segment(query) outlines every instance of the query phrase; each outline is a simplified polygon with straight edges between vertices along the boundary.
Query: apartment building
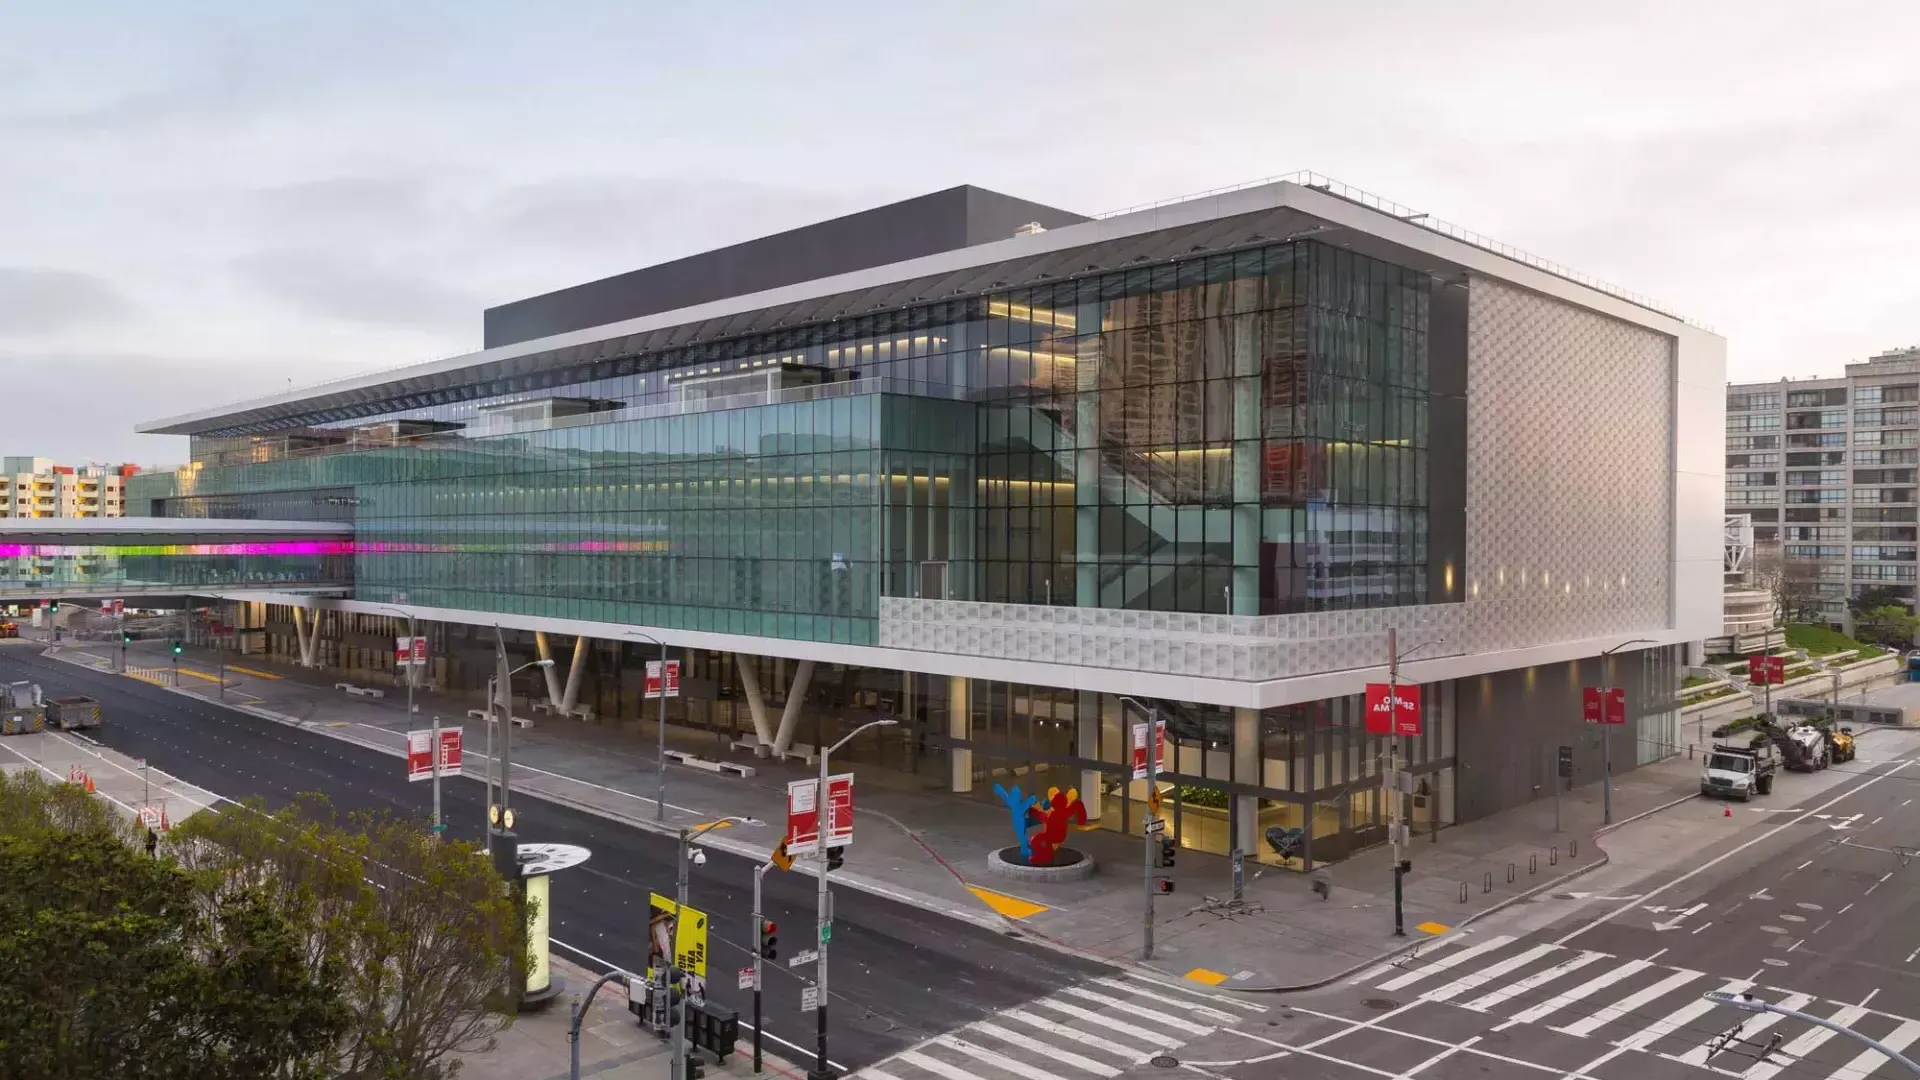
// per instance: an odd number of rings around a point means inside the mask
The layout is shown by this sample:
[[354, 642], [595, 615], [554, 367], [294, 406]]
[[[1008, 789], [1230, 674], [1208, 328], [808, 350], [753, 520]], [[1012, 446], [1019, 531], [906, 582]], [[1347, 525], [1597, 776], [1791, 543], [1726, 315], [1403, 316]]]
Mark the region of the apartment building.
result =
[[1889, 588], [1913, 603], [1919, 565], [1916, 561], [1916, 471], [1920, 469], [1920, 346], [1886, 352], [1846, 367], [1844, 377], [1729, 385], [1727, 401], [1726, 512], [1751, 515], [1756, 545], [1778, 544], [1796, 573], [1812, 578], [1824, 619], [1837, 625], [1845, 622], [1848, 598], [1871, 588]]
[[0, 518], [74, 518], [119, 517], [125, 513], [124, 488], [126, 478], [138, 470], [135, 465], [57, 465], [49, 457], [9, 456], [0, 459], [0, 479], [4, 479], [5, 489], [0, 495]]

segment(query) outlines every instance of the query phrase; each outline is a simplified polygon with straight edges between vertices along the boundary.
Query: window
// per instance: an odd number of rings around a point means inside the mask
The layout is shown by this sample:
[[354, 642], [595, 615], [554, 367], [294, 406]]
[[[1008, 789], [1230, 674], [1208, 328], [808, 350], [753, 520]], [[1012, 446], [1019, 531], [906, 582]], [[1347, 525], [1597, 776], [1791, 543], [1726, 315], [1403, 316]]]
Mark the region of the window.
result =
[[1856, 507], [1852, 512], [1852, 520], [1856, 522], [1914, 522], [1920, 515], [1920, 511], [1913, 507]]
[[1786, 455], [1786, 464], [1790, 467], [1806, 467], [1828, 465], [1845, 465], [1845, 451], [1819, 451], [1808, 452], [1790, 453]]
[[1853, 483], [1868, 485], [1887, 484], [1910, 484], [1915, 482], [1915, 469], [1856, 469], [1853, 475]]
[[1727, 450], [1732, 451], [1763, 449], [1776, 449], [1780, 447], [1779, 435], [1760, 435], [1758, 436], [1730, 436], [1727, 440]]
[[1852, 539], [1856, 542], [1895, 542], [1914, 543], [1920, 540], [1915, 527], [1909, 526], [1854, 526], [1852, 530]]
[[1780, 465], [1780, 454], [1729, 454], [1726, 463], [1728, 468], [1749, 468], [1775, 466]]
[[1727, 487], [1761, 486], [1770, 487], [1778, 485], [1780, 473], [1775, 472], [1755, 472], [1751, 473], [1728, 473], [1727, 482]]
[[1868, 545], [1855, 545], [1852, 550], [1854, 559], [1912, 562], [1916, 559], [1916, 548], [1911, 546]]
[[1775, 505], [1780, 501], [1777, 489], [1762, 488], [1751, 490], [1728, 490], [1725, 495], [1725, 504], [1730, 506]]
[[1787, 526], [1783, 528], [1785, 541], [1804, 543], [1823, 541], [1843, 541], [1848, 539], [1846, 526], [1837, 525], [1823, 525], [1819, 526]]
[[1840, 545], [1799, 545], [1788, 543], [1783, 548], [1785, 556], [1791, 559], [1828, 560], [1845, 558], [1846, 548]]
[[1914, 488], [1856, 488], [1853, 492], [1853, 501], [1857, 503], [1873, 504], [1878, 503], [1914, 503]]
[[1776, 393], [1748, 393], [1746, 394], [1729, 394], [1727, 401], [1727, 411], [1755, 411], [1779, 408], [1780, 396]]
[[1790, 486], [1812, 487], [1817, 486], [1839, 486], [1845, 484], [1846, 472], [1842, 469], [1834, 470], [1808, 471], [1788, 471], [1786, 483]]
[[1840, 503], [1845, 501], [1846, 490], [1838, 488], [1832, 489], [1815, 489], [1789, 490], [1786, 494], [1785, 502], [1791, 505], [1798, 504]]
[[1920, 450], [1910, 449], [1880, 449], [1876, 450], [1854, 450], [1853, 465], [1905, 465], [1920, 464]]
[[1834, 433], [1807, 433], [1791, 434], [1787, 436], [1787, 447], [1836, 447], [1846, 445], [1846, 432], [1836, 432]]
[[[1793, 430], [1845, 428], [1848, 416], [1844, 410], [1823, 410], [1815, 412], [1787, 413], [1785, 428]], [[1754, 420], [1769, 419], [1761, 416], [1742, 417], [1742, 419]]]
[[1730, 432], [1777, 430], [1780, 426], [1780, 416], [1771, 414], [1729, 415], [1726, 421], [1726, 430]]
[[1787, 408], [1815, 408], [1825, 406], [1845, 405], [1847, 401], [1846, 391], [1843, 387], [1834, 389], [1791, 391], [1786, 396]]
[[1856, 581], [1900, 581], [1911, 582], [1920, 577], [1916, 572], [1920, 571], [1920, 567], [1907, 565], [1874, 563], [1876, 564], [1855, 564], [1852, 568], [1852, 578]]

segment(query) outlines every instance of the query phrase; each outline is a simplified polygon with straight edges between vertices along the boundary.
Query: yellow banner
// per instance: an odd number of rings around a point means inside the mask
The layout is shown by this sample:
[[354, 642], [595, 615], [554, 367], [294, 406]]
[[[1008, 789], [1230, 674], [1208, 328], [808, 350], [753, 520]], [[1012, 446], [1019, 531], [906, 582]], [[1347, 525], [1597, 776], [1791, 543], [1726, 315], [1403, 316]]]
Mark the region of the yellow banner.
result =
[[665, 924], [671, 923], [676, 966], [682, 971], [704, 980], [707, 976], [708, 920], [707, 914], [689, 906], [683, 910], [672, 900], [656, 894], [650, 894], [650, 938], [656, 954], [663, 943]]

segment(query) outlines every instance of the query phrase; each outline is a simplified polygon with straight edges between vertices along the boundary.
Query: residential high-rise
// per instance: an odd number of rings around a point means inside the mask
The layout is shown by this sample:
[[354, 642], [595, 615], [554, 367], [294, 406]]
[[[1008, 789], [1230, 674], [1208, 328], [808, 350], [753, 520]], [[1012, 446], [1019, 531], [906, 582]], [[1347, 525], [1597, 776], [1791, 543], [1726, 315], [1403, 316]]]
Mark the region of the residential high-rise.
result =
[[[1779, 545], [1787, 574], [1804, 580], [1822, 621], [1841, 626], [1847, 619], [1847, 599], [1871, 589], [1885, 589], [1913, 604], [1916, 584], [1917, 472], [1920, 468], [1920, 346], [1886, 352], [1846, 367], [1843, 377], [1729, 385], [1726, 417], [1726, 509], [1751, 516], [1756, 546]], [[1787, 616], [1812, 617], [1812, 610]]]
[[93, 464], [78, 466], [55, 464], [51, 458], [28, 456], [7, 456], [0, 459], [0, 479], [6, 484], [4, 493], [0, 493], [0, 518], [75, 518], [116, 517], [124, 515], [124, 482], [138, 467], [131, 465], [112, 466]]

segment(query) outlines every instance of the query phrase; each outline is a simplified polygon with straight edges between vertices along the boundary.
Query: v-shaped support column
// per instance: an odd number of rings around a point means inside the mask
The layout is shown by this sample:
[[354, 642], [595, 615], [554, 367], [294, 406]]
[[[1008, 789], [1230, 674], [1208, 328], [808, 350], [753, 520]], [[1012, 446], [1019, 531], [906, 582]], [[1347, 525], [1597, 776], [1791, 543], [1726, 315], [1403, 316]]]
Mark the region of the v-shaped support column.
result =
[[774, 727], [767, 711], [765, 697], [760, 684], [755, 658], [742, 654], [736, 654], [736, 661], [756, 735], [756, 756], [766, 756], [775, 741]]
[[804, 660], [798, 663], [793, 682], [789, 690], [779, 728], [773, 742], [773, 751], [776, 756], [783, 755], [789, 750], [801, 710], [801, 706], [814, 669], [814, 661]]
[[307, 609], [300, 607], [293, 607], [293, 618], [301, 666], [311, 668], [315, 666], [315, 657], [318, 635], [318, 611], [312, 613], [311, 626], [307, 617]]

